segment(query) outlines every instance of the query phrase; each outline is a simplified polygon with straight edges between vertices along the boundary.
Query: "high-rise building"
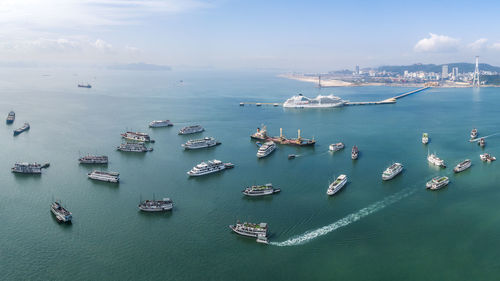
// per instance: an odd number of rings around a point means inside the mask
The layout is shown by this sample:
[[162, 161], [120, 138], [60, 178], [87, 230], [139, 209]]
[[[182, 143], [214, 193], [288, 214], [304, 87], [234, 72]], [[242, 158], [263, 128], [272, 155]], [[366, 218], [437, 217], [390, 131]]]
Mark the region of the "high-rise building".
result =
[[359, 75], [360, 73], [360, 69], [359, 65], [356, 65], [355, 71], [356, 75]]
[[453, 80], [457, 80], [458, 78], [458, 67], [453, 67], [452, 72], [452, 76]]
[[448, 77], [448, 65], [443, 65], [442, 68], [442, 80], [447, 79]]

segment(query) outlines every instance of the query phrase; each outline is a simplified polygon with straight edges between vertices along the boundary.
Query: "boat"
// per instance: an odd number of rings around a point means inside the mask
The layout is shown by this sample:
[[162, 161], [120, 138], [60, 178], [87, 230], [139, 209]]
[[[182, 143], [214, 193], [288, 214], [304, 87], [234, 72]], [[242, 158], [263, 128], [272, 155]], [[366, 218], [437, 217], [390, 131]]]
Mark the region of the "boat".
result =
[[147, 148], [143, 142], [128, 142], [120, 144], [121, 145], [117, 147], [117, 150], [125, 152], [148, 152], [153, 151], [153, 148]]
[[147, 133], [135, 132], [128, 131], [125, 133], [121, 134], [122, 138], [126, 139], [127, 140], [141, 142], [154, 142]]
[[262, 145], [259, 148], [256, 155], [259, 158], [263, 158], [267, 156], [273, 152], [276, 148], [276, 144], [274, 142], [270, 141], [269, 141], [267, 142], [266, 142]]
[[289, 139], [284, 136], [282, 128], [280, 128], [280, 136], [278, 137], [268, 137], [267, 140], [270, 140], [276, 143], [284, 145], [303, 146], [311, 146], [315, 145], [316, 142], [313, 137], [313, 139], [305, 139], [301, 137], [301, 132], [300, 128], [298, 131], [298, 135], [296, 139], [291, 138]]
[[15, 173], [30, 174], [41, 174], [42, 165], [38, 163], [15, 163], [14, 167], [11, 168], [11, 171]]
[[30, 129], [30, 127], [29, 123], [24, 123], [24, 124], [21, 128], [15, 129], [13, 133], [15, 137], [16, 136], [20, 134], [25, 131], [26, 131]]
[[173, 209], [173, 201], [169, 198], [163, 198], [163, 200], [146, 200], [141, 202], [138, 206], [138, 207], [140, 211], [149, 212], [157, 212], [168, 211]]
[[340, 150], [343, 149], [344, 149], [345, 145], [341, 142], [333, 144], [331, 144], [329, 146], [329, 151], [335, 152]]
[[6, 123], [8, 124], [12, 124], [14, 122], [15, 118], [15, 113], [14, 111], [10, 111], [6, 119]]
[[[219, 160], [213, 160], [202, 162], [200, 163], [195, 166], [189, 171], [186, 173], [190, 176], [201, 176], [221, 171], [227, 168], [226, 164]], [[229, 163], [227, 163], [231, 165], [233, 164]]]
[[343, 174], [339, 175], [336, 180], [330, 184], [327, 190], [327, 195], [331, 196], [333, 195], [342, 189], [342, 187], [346, 184], [347, 180], [347, 176]]
[[258, 107], [262, 105], [261, 103], [256, 103], [256, 107], [257, 105]]
[[444, 162], [445, 161], [441, 159], [435, 154], [429, 154], [427, 158], [428, 162], [434, 165], [439, 167], [446, 168], [446, 166]]
[[258, 243], [269, 244], [268, 239], [266, 236], [262, 235], [258, 235], [256, 241]]
[[227, 162], [228, 163], [224, 163], [224, 165], [226, 169], [230, 169], [234, 168], [235, 165], [233, 163]]
[[173, 126], [173, 123], [170, 122], [170, 120], [154, 120], [149, 123], [149, 127], [151, 128], [168, 127]]
[[256, 185], [245, 188], [246, 189], [241, 192], [245, 195], [248, 196], [256, 197], [254, 196], [261, 196], [270, 195], [282, 191], [278, 188], [274, 188], [272, 184], [268, 183], [269, 184], [261, 185]]
[[253, 139], [262, 140], [266, 140], [268, 138], [267, 134], [267, 130], [266, 126], [262, 125], [262, 129], [258, 128], [257, 129], [256, 133], [252, 134], [250, 137]]
[[429, 142], [429, 138], [427, 133], [423, 133], [422, 139], [422, 143], [425, 144], [427, 144]]
[[289, 154], [288, 157], [288, 159], [295, 159], [297, 155], [293, 154]]
[[440, 176], [433, 178], [433, 179], [426, 183], [426, 188], [432, 190], [437, 190], [449, 184], [449, 178], [445, 176]]
[[478, 144], [480, 147], [484, 147], [485, 145], [485, 139], [484, 138], [480, 138], [479, 142], [478, 140]]
[[119, 173], [117, 172], [107, 172], [95, 170], [89, 173], [88, 174], [88, 178], [95, 180], [103, 181], [107, 182], [118, 183], [119, 181]]
[[357, 146], [355, 144], [352, 149], [351, 155], [351, 159], [354, 160], [356, 160], [357, 159], [359, 155], [359, 151]]
[[187, 150], [192, 149], [196, 149], [214, 147], [212, 146], [220, 145], [221, 143], [217, 141], [212, 137], [206, 137], [202, 139], [189, 140], [184, 144], [182, 144], [182, 147]]
[[456, 173], [458, 173], [463, 171], [471, 167], [471, 161], [470, 159], [466, 159], [455, 166], [453, 170]]
[[103, 155], [99, 156], [93, 155], [87, 155], [78, 159], [79, 163], [82, 164], [108, 164], [108, 156]]
[[51, 211], [56, 218], [59, 222], [67, 223], [71, 223], [72, 219], [72, 213], [67, 210], [67, 209], [63, 207], [61, 203], [57, 201], [56, 201], [51, 204]]
[[199, 133], [204, 131], [204, 128], [199, 125], [191, 125], [193, 126], [188, 126], [181, 129], [178, 134], [181, 135], [185, 135], [190, 134]]
[[274, 103], [273, 105], [274, 107], [278, 107], [280, 105], [278, 103]]
[[322, 96], [324, 95], [319, 95], [315, 98], [310, 98], [306, 97], [301, 94], [287, 99], [283, 104], [283, 108], [328, 108], [339, 107], [344, 106], [347, 102], [336, 96], [332, 95]]
[[393, 178], [397, 175], [402, 172], [404, 167], [403, 166], [401, 163], [394, 163], [385, 170], [384, 171], [382, 174], [382, 179], [385, 180], [389, 180]]
[[491, 162], [496, 160], [496, 157], [493, 156], [487, 153], [483, 153], [485, 154], [481, 154], [480, 157], [481, 161], [486, 162]]
[[246, 105], [242, 102], [240, 102], [239, 106], [243, 106]]
[[472, 129], [470, 136], [472, 140], [473, 139], [477, 138], [478, 132], [476, 128]]
[[91, 85], [87, 83], [88, 84], [78, 84], [78, 87], [83, 88], [91, 88], [92, 86]]
[[257, 224], [253, 223], [246, 223], [248, 222], [240, 223], [238, 222], [234, 225], [230, 225], [229, 228], [234, 232], [240, 235], [250, 237], [256, 238], [261, 241], [266, 241], [263, 243], [267, 243], [267, 236], [268, 228], [267, 223], [261, 223]]

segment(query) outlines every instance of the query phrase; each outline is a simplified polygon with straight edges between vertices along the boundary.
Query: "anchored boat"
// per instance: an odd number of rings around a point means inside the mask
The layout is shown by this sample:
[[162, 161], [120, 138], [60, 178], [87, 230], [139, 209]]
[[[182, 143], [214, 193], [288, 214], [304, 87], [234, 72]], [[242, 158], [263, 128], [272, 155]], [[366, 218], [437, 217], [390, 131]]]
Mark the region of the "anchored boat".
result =
[[119, 181], [119, 173], [117, 172], [107, 172], [95, 170], [89, 173], [88, 174], [88, 178], [95, 180], [103, 181], [105, 182], [118, 183]]
[[235, 166], [231, 163], [223, 163], [222, 161], [213, 159], [215, 160], [203, 162], [195, 166], [189, 171], [186, 173], [190, 176], [201, 176], [221, 171], [225, 169], [229, 169], [234, 167]]
[[331, 144], [329, 146], [329, 151], [334, 152], [338, 151], [342, 149], [344, 149], [345, 145], [341, 142], [333, 144]]
[[155, 128], [166, 127], [173, 126], [173, 123], [170, 122], [170, 120], [155, 120], [149, 123], [149, 125], [150, 128]]
[[258, 127], [256, 132], [250, 136], [252, 138], [250, 139], [262, 140], [266, 140], [268, 138], [267, 133], [267, 129], [265, 125], [262, 125], [262, 129], [259, 128]]
[[423, 133], [422, 139], [422, 143], [425, 144], [427, 144], [429, 142], [429, 138], [427, 133]]
[[181, 145], [185, 150], [194, 149], [207, 148], [222, 144], [221, 143], [221, 142], [216, 141], [213, 137], [206, 137], [202, 139], [189, 140], [186, 143]]
[[471, 167], [471, 161], [470, 159], [466, 159], [455, 166], [454, 171], [456, 173], [462, 172], [463, 171]]
[[34, 174], [41, 174], [42, 165], [38, 163], [15, 163], [14, 167], [10, 168], [13, 173]]
[[276, 148], [276, 144], [272, 141], [268, 141], [259, 147], [259, 148], [256, 155], [259, 158], [263, 158], [267, 156], [273, 152]]
[[403, 165], [400, 163], [394, 163], [385, 170], [384, 171], [382, 174], [382, 179], [385, 180], [389, 180], [393, 178], [397, 175], [403, 171]]
[[121, 145], [117, 147], [117, 150], [125, 152], [148, 152], [153, 151], [153, 148], [150, 148], [146, 147], [144, 143], [140, 142], [135, 143], [135, 142], [129, 142], [125, 143], [119, 144]]
[[13, 131], [14, 136], [16, 136], [30, 129], [30, 127], [29, 123], [24, 123], [24, 125], [22, 127], [17, 129]]
[[445, 161], [441, 159], [435, 154], [429, 154], [427, 158], [429, 163], [433, 164], [434, 165], [439, 167], [446, 168], [446, 166], [444, 162]]
[[242, 191], [243, 194], [247, 196], [253, 196], [251, 197], [270, 195], [282, 191], [278, 188], [274, 188], [272, 184], [268, 183], [269, 184], [261, 185], [256, 185], [249, 187]]
[[59, 222], [67, 223], [71, 223], [72, 219], [72, 213], [65, 209], [60, 202], [56, 201], [51, 204], [51, 211], [56, 218]]
[[87, 155], [78, 159], [79, 163], [82, 164], [108, 164], [108, 156], [103, 155], [99, 156], [93, 155]]
[[355, 145], [354, 145], [351, 152], [351, 159], [354, 160], [358, 159], [359, 153], [358, 147]]
[[128, 132], [121, 134], [122, 137], [127, 140], [139, 142], [154, 142], [147, 133], [135, 132], [126, 131]]
[[433, 179], [426, 183], [426, 188], [432, 190], [437, 190], [449, 184], [449, 178], [445, 176], [439, 176], [434, 178]]
[[181, 129], [178, 134], [181, 135], [185, 135], [190, 134], [199, 133], [204, 131], [204, 128], [199, 125], [191, 125], [193, 126], [188, 126]]
[[10, 111], [6, 119], [6, 123], [8, 124], [12, 124], [14, 122], [15, 118], [15, 113], [14, 111]]
[[173, 201], [169, 198], [163, 198], [163, 200], [146, 200], [141, 202], [138, 206], [139, 210], [146, 212], [157, 212], [168, 211], [173, 209]]
[[486, 162], [491, 162], [496, 160], [496, 157], [493, 156], [487, 153], [483, 153], [485, 154], [481, 154], [480, 157], [481, 161]]

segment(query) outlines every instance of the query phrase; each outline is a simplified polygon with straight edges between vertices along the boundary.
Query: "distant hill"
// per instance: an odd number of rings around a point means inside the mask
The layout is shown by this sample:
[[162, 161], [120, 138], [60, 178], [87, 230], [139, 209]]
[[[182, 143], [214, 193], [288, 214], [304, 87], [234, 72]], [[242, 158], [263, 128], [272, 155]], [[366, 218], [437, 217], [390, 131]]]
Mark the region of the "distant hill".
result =
[[[412, 64], [414, 65], [398, 66], [380, 66], [377, 71], [383, 71], [396, 73], [403, 74], [405, 70], [412, 72], [424, 71], [425, 72], [432, 72], [441, 73], [443, 64], [439, 65], [431, 64]], [[448, 65], [448, 72], [451, 73], [453, 68], [458, 66], [459, 73], [468, 72], [473, 72], [475, 68], [475, 63], [452, 63], [443, 65]], [[483, 71], [489, 71], [500, 72], [500, 67], [490, 65], [483, 63], [479, 63], [479, 69]]]
[[143, 63], [133, 63], [129, 64], [118, 64], [110, 66], [108, 66], [109, 69], [120, 70], [125, 70], [154, 71], [167, 71], [172, 70], [170, 66], [163, 65], [159, 65]]

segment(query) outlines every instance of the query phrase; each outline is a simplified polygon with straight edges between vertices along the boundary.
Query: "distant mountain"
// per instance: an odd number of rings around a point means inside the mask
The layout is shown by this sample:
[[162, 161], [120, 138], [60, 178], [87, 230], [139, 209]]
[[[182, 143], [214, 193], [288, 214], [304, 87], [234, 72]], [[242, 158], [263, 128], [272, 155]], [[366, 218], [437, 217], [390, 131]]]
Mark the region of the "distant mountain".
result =
[[[443, 65], [448, 65], [448, 72], [451, 73], [453, 67], [458, 67], [459, 73], [468, 72], [473, 72], [475, 68], [475, 63], [451, 63], [449, 64], [443, 64], [439, 65], [431, 64], [417, 64], [402, 66], [382, 66], [378, 68], [378, 71], [383, 71], [396, 73], [403, 74], [405, 70], [412, 72], [424, 71], [425, 72], [432, 72], [441, 73]], [[500, 67], [490, 65], [484, 63], [480, 63], [478, 68], [482, 71], [489, 71], [500, 72]]]
[[119, 64], [108, 66], [108, 69], [119, 70], [123, 70], [142, 71], [167, 71], [172, 70], [170, 66], [163, 65], [159, 65], [143, 63], [132, 63], [130, 64]]

